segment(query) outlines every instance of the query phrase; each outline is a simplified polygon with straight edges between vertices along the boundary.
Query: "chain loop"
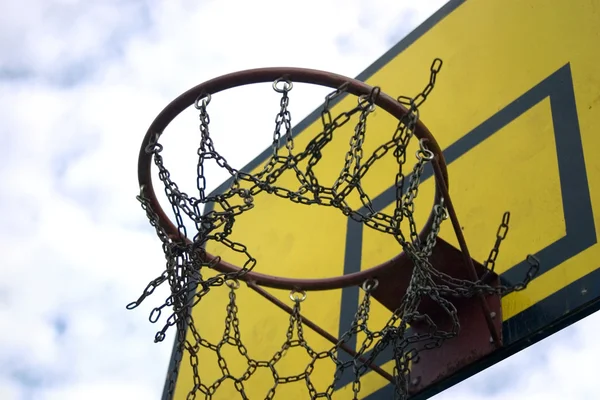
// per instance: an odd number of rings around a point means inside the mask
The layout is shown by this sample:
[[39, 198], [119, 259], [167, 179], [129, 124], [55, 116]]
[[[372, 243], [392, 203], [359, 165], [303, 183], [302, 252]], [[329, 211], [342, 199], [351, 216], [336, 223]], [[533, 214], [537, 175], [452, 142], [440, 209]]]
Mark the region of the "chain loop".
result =
[[[273, 88], [276, 92], [284, 94], [292, 90], [293, 86], [293, 83], [288, 79], [280, 78], [276, 80], [275, 80], [272, 85]], [[282, 87], [278, 87], [280, 83], [283, 83]]]
[[376, 279], [370, 279], [366, 281], [365, 281], [361, 287], [366, 293], [371, 293], [375, 290], [376, 290], [379, 285], [379, 281]]
[[296, 303], [300, 303], [304, 301], [305, 300], [307, 296], [305, 291], [297, 291], [295, 290], [291, 292], [289, 296], [292, 301]]
[[199, 110], [207, 107], [211, 100], [211, 94], [207, 93], [208, 94], [203, 94], [197, 97], [194, 103], [195, 108]]

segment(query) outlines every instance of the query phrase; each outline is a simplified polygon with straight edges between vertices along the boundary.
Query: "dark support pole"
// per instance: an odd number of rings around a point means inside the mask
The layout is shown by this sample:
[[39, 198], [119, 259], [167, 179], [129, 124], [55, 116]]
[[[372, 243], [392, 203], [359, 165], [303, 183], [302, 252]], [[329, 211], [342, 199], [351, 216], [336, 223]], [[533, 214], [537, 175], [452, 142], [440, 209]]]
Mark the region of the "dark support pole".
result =
[[[438, 161], [435, 158], [432, 163], [436, 177], [436, 182], [438, 187], [442, 194], [444, 200], [444, 204], [447, 210], [453, 226], [463, 257], [465, 265], [472, 281], [475, 282], [479, 280], [471, 257], [454, 207]], [[494, 324], [491, 311], [482, 293], [477, 296], [479, 301], [493, 341], [496, 346], [501, 346], [501, 341], [500, 336]]]

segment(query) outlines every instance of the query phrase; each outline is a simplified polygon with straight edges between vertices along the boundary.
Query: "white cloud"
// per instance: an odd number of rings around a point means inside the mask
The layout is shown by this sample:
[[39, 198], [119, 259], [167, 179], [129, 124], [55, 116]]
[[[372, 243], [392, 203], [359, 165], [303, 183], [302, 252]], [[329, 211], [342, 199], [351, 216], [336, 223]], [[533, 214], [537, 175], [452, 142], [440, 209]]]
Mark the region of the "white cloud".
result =
[[[164, 1], [110, 0], [98, 2], [25, 0], [0, 4], [0, 106], [3, 161], [0, 167], [0, 238], [3, 249], [0, 273], [0, 319], [6, 323], [0, 333], [0, 398], [7, 400], [93, 398], [160, 398], [171, 349], [169, 339], [161, 345], [151, 344], [157, 327], [147, 323], [150, 303], [131, 313], [124, 308], [162, 268], [162, 253], [135, 198], [137, 154], [143, 133], [156, 114], [179, 93], [200, 82], [226, 72], [252, 67], [284, 65], [320, 68], [354, 76], [446, 1], [308, 1], [302, 2]], [[271, 139], [261, 131], [271, 129], [272, 115], [266, 115], [264, 121], [255, 119], [244, 135], [222, 137], [218, 142], [239, 167], [251, 160]], [[193, 176], [193, 152], [187, 159], [182, 152], [195, 139], [183, 127], [197, 117], [190, 113], [168, 133], [172, 150], [165, 155], [176, 161], [172, 172], [187, 179]], [[232, 97], [214, 115], [250, 121], [254, 111]], [[293, 100], [295, 122], [312, 110], [324, 92], [315, 91]], [[255, 101], [278, 101], [266, 94]], [[209, 185], [214, 188], [223, 177], [219, 174]], [[466, 384], [454, 392], [466, 391], [476, 397]], [[592, 347], [591, 339], [578, 339]], [[167, 297], [160, 290], [156, 298]]]
[[500, 400], [505, 399], [526, 400], [549, 400], [569, 398], [578, 399], [597, 399], [598, 384], [595, 379], [598, 363], [597, 356], [600, 352], [600, 345], [597, 341], [595, 333], [600, 326], [600, 317], [597, 313], [579, 322], [570, 328], [559, 332], [508, 359], [461, 383], [449, 390], [435, 397], [436, 400], [475, 400], [479, 399]]
[[35, 77], [49, 84], [74, 84], [106, 65], [106, 58], [118, 56], [124, 51], [128, 40], [132, 35], [140, 33], [148, 23], [148, 10], [150, 3], [135, 0], [119, 1], [113, 0], [91, 3], [83, 1], [47, 1], [26, 0], [17, 2], [4, 2], [0, 19], [0, 34], [3, 50], [0, 60], [0, 72], [9, 78], [26, 79]]

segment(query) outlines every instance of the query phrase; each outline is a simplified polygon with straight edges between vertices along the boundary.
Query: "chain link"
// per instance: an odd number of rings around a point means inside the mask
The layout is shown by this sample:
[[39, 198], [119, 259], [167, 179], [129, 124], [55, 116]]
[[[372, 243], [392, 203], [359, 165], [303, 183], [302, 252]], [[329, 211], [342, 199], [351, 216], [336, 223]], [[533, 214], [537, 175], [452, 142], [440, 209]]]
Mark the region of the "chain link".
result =
[[490, 271], [494, 271], [495, 267], [496, 260], [499, 254], [499, 249], [502, 242], [506, 237], [508, 233], [509, 227], [510, 216], [510, 212], [506, 211], [503, 216], [502, 221], [498, 229], [495, 243], [487, 259], [483, 265]]
[[[435, 158], [424, 140], [420, 140], [407, 186], [403, 168], [407, 161], [407, 151], [419, 119], [419, 108], [433, 90], [442, 62], [437, 58], [431, 66], [429, 83], [414, 97], [399, 96], [396, 100], [407, 107], [407, 112], [399, 121], [393, 133], [369, 155], [364, 154], [368, 119], [375, 109], [380, 90], [377, 86], [367, 95], [359, 97], [355, 106], [334, 116], [331, 111], [332, 104], [346, 93], [347, 83], [326, 96], [321, 115], [322, 130], [299, 152], [295, 152], [289, 103], [293, 82], [282, 78], [273, 82], [273, 89], [281, 95], [269, 158], [259, 173], [252, 174], [236, 170], [218, 153], [210, 136], [208, 107], [212, 97], [207, 92], [196, 99], [195, 106], [199, 113], [200, 140], [197, 152], [197, 199], [181, 191], [164, 165], [159, 133], [155, 134], [145, 151], [152, 156], [174, 215], [178, 235], [170, 235], [161, 227], [142, 186], [138, 199], [162, 244], [166, 262], [165, 270], [147, 285], [139, 299], [127, 305], [127, 309], [134, 309], [166, 281], [171, 293], [163, 304], [153, 309], [148, 319], [155, 324], [165, 309], [172, 310], [161, 329], [156, 333], [155, 342], [164, 340], [167, 330], [174, 326], [176, 330], [176, 362], [168, 377], [168, 397], [173, 398], [179, 362], [187, 352], [194, 383], [186, 399], [211, 399], [225, 381], [231, 381], [242, 399], [247, 399], [246, 385], [258, 370], [269, 370], [273, 377], [273, 385], [266, 391], [264, 399], [273, 399], [280, 385], [304, 380], [311, 398], [331, 399], [345, 374], [350, 374], [353, 397], [357, 399], [361, 392], [361, 378], [384, 350], [391, 347], [395, 359], [394, 373], [396, 398], [407, 399], [410, 385], [410, 367], [421, 351], [438, 347], [446, 340], [457, 335], [460, 328], [456, 308], [447, 298], [471, 297], [481, 294], [505, 294], [524, 289], [539, 270], [539, 262], [533, 255], [527, 258], [530, 268], [524, 281], [514, 286], [493, 287], [485, 283], [485, 277], [476, 281], [456, 279], [437, 270], [430, 261], [443, 221], [448, 217], [442, 197], [433, 208], [433, 222], [430, 232], [423, 240], [419, 237], [415, 220], [415, 204], [425, 166]], [[374, 280], [365, 282], [363, 288], [365, 293], [349, 328], [332, 347], [318, 352], [309, 345], [304, 335], [301, 305], [307, 294], [293, 291], [290, 295], [293, 306], [283, 345], [267, 360], [254, 359], [242, 340], [236, 295], [238, 280], [258, 263], [245, 245], [230, 239], [236, 217], [252, 209], [255, 197], [262, 191], [301, 204], [314, 204], [338, 209], [345, 215], [373, 229], [393, 236], [415, 266], [408, 287], [401, 303], [381, 330], [374, 330], [369, 327], [371, 295], [379, 283]], [[392, 212], [388, 214], [375, 209], [361, 181], [373, 165], [391, 151], [398, 167], [395, 178], [396, 201]], [[224, 334], [218, 343], [212, 343], [202, 336], [191, 315], [191, 309], [211, 291], [224, 285], [229, 289]], [[337, 130], [353, 119], [358, 116], [341, 171], [331, 186], [324, 186], [316, 176], [315, 169]], [[217, 242], [244, 257], [241, 270], [234, 273], [216, 273], [214, 267], [221, 259], [207, 260], [205, 247], [208, 242]], [[211, 197], [206, 194], [205, 162], [210, 160], [229, 172], [232, 178], [230, 188]], [[277, 369], [279, 361], [292, 349], [305, 352], [311, 358], [305, 369], [295, 375], [281, 376]], [[222, 376], [212, 382], [202, 381], [199, 370], [200, 350], [214, 352]], [[427, 298], [438, 304], [453, 322], [445, 330], [438, 327], [429, 316], [418, 311], [422, 298]], [[311, 378], [316, 362], [326, 358], [335, 364], [335, 372], [329, 385], [320, 391]], [[485, 264], [489, 271], [494, 270], [501, 242], [507, 235], [510, 215], [507, 211], [497, 232], [496, 241]], [[239, 377], [233, 374], [222, 352], [228, 346], [235, 347], [248, 365]], [[294, 172], [298, 185], [295, 189], [276, 185], [280, 176], [290, 170]], [[357, 351], [351, 357], [340, 355], [340, 349], [353, 340], [357, 341]], [[349, 206], [348, 198], [354, 192], [367, 212]], [[428, 328], [418, 330], [425, 333], [409, 333], [409, 326], [417, 323]], [[401, 228], [402, 221], [408, 222], [408, 237]], [[211, 204], [211, 211], [204, 213], [201, 207]], [[188, 236], [188, 228], [193, 226], [193, 237]], [[211, 277], [206, 277], [204, 271], [211, 271]]]

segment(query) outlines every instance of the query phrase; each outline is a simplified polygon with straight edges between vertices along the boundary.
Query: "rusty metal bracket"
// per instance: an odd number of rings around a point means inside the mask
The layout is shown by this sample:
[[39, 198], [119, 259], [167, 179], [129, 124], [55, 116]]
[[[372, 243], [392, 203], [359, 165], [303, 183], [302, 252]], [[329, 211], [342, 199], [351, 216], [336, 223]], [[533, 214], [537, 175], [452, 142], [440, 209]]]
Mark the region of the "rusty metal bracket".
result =
[[[411, 380], [410, 393], [415, 394], [482, 358], [502, 346], [502, 318], [501, 299], [499, 294], [486, 295], [480, 294], [473, 298], [448, 297], [457, 310], [460, 327], [457, 337], [445, 340], [439, 347], [419, 349], [419, 357], [411, 364]], [[484, 279], [486, 284], [496, 288], [501, 284], [498, 275], [488, 270], [480, 263], [472, 259], [438, 161], [434, 159], [432, 163], [438, 189], [442, 194], [460, 249], [458, 249], [439, 237], [430, 259], [433, 266], [441, 272], [458, 279], [468, 280], [474, 282]], [[394, 268], [387, 269], [377, 278], [379, 282], [377, 289], [372, 292], [372, 296], [392, 312], [400, 306], [414, 268], [409, 260], [400, 257], [389, 262], [396, 264]], [[451, 330], [451, 319], [441, 307], [429, 299], [423, 299], [418, 311], [429, 316], [440, 329]], [[418, 334], [421, 330], [425, 333], [429, 326], [414, 325], [410, 327]]]
[[[477, 298], [448, 298], [457, 309], [461, 329], [456, 337], [445, 340], [440, 347], [420, 351], [418, 359], [414, 361], [411, 370], [411, 394], [415, 394], [491, 353], [501, 344], [501, 335], [502, 313], [499, 294], [483, 297], [489, 314], [485, 316]], [[384, 275], [377, 277], [380, 285], [371, 293], [375, 299], [391, 311], [400, 306], [403, 296], [406, 292], [413, 266], [399, 258], [397, 267]], [[459, 279], [471, 279], [470, 274], [465, 267], [463, 253], [439, 237], [430, 260], [433, 266], [445, 273]], [[435, 302], [424, 299], [418, 310], [430, 316], [440, 329], [450, 329], [451, 319]], [[487, 272], [486, 283], [494, 287], [500, 284], [498, 275], [489, 271], [481, 264], [472, 260], [475, 272], [479, 279]], [[494, 340], [487, 323], [488, 317], [492, 322], [498, 339]], [[418, 333], [421, 329], [425, 334], [428, 327], [415, 325], [410, 328]]]

